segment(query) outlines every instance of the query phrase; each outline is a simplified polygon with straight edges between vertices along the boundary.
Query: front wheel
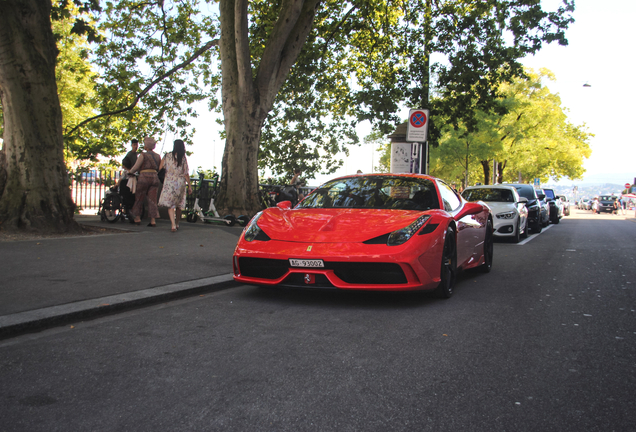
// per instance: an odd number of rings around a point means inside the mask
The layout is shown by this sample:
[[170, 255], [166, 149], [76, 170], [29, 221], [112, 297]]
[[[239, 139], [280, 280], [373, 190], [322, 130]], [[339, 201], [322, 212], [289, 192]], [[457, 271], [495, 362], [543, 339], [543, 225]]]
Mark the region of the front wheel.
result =
[[454, 228], [449, 227], [446, 232], [441, 262], [440, 284], [435, 291], [436, 296], [440, 298], [449, 298], [453, 295], [457, 274], [457, 252]]
[[244, 215], [240, 215], [237, 219], [240, 226], [245, 227], [249, 223], [250, 219], [248, 216]]
[[115, 195], [110, 195], [106, 197], [105, 196], [102, 208], [102, 219], [107, 221], [111, 223], [117, 222], [121, 216], [121, 204], [119, 198]]
[[223, 218], [228, 221], [230, 221], [226, 224], [231, 227], [234, 226], [237, 221], [236, 217], [233, 215], [227, 215]]

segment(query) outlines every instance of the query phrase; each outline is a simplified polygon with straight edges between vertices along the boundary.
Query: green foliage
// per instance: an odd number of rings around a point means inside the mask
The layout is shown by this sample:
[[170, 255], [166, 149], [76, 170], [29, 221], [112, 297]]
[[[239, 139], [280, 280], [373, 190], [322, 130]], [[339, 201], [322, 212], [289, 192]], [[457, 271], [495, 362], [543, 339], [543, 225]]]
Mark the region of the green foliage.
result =
[[[563, 32], [572, 21], [573, 2], [566, 0], [557, 12], [547, 13], [536, 0], [450, 0], [444, 1], [420, 0], [367, 0], [352, 2], [324, 1], [314, 21], [314, 29], [280, 93], [263, 129], [259, 158], [260, 168], [270, 167], [276, 174], [289, 171], [290, 167], [300, 165], [309, 173], [323, 165], [325, 173], [333, 172], [340, 162], [333, 159], [349, 145], [357, 143], [354, 126], [361, 121], [369, 120], [376, 130], [386, 134], [392, 131], [399, 120], [397, 116], [400, 106], [432, 109], [429, 141], [434, 147], [440, 141], [442, 125], [449, 124], [467, 131], [476, 130], [481, 120], [476, 111], [504, 115], [507, 107], [500, 103], [500, 84], [524, 75], [520, 59], [539, 50], [543, 43], [567, 44]], [[267, 7], [267, 2], [252, 2], [251, 43], [253, 62], [257, 64], [276, 16], [275, 7]], [[442, 60], [431, 63], [431, 55]], [[429, 94], [437, 94], [431, 101]]]
[[219, 174], [214, 166], [212, 170], [207, 169], [203, 169], [200, 165], [191, 175], [191, 178], [198, 178], [200, 174], [204, 174], [204, 179], [211, 179], [219, 175]]
[[[96, 75], [89, 61], [90, 50], [86, 36], [74, 33], [73, 31], [76, 21], [81, 15], [79, 9], [74, 5], [70, 4], [60, 18], [52, 21], [52, 26], [59, 52], [57, 57], [56, 76], [58, 95], [62, 112], [64, 128], [77, 123], [92, 115], [96, 108], [94, 82]], [[68, 137], [65, 141], [65, 159], [70, 160], [79, 158], [88, 159], [95, 156], [94, 154], [86, 155], [85, 150], [86, 142], [76, 137]]]
[[[325, 0], [317, 10], [313, 29], [263, 126], [258, 157], [260, 171], [270, 170], [275, 176], [290, 177], [294, 168], [301, 168], [307, 177], [335, 172], [343, 164], [338, 155], [348, 155], [347, 146], [359, 143], [355, 128], [360, 121], [369, 120], [377, 131], [386, 134], [394, 129], [400, 106], [428, 107], [432, 109], [431, 142], [435, 145], [442, 137], [441, 124], [452, 124], [460, 134], [477, 129], [483, 120], [475, 112], [505, 114], [507, 107], [499, 102], [501, 83], [523, 74], [519, 59], [538, 50], [544, 42], [566, 44], [564, 30], [572, 21], [573, 2], [565, 0], [559, 10], [548, 14], [536, 0], [377, 0], [347, 1]], [[206, 99], [212, 111], [220, 112], [217, 96], [221, 81], [214, 42], [219, 34], [219, 18], [212, 0], [189, 0], [150, 2], [138, 0], [105, 1], [101, 6], [97, 0], [60, 0], [51, 15], [65, 33], [59, 39], [61, 65], [59, 69], [60, 92], [64, 113], [65, 141], [69, 157], [93, 160], [99, 155], [118, 155], [129, 138], [156, 135], [166, 130], [177, 132], [186, 140], [194, 133], [188, 120], [197, 115], [191, 104]], [[251, 62], [254, 72], [258, 71], [282, 3], [257, 0], [248, 2]], [[90, 52], [86, 40], [95, 42]], [[83, 124], [89, 117], [102, 116]], [[430, 62], [435, 54], [440, 62]], [[438, 95], [430, 101], [429, 93]]]
[[452, 181], [460, 180], [464, 185], [479, 182], [489, 184], [490, 178], [483, 168], [492, 166], [495, 159], [499, 165], [497, 182], [516, 182], [520, 175], [523, 181], [539, 177], [544, 182], [551, 178], [557, 180], [565, 176], [573, 179], [580, 178], [583, 173], [583, 162], [591, 153], [588, 142], [591, 136], [583, 126], [572, 125], [567, 119], [567, 115], [558, 95], [552, 94], [543, 82], [555, 78], [550, 71], [543, 69], [538, 73], [528, 69], [525, 73], [527, 79], [519, 78], [508, 84], [502, 84], [499, 90], [503, 96], [496, 101], [506, 111], [505, 115], [490, 114], [475, 108], [474, 125], [471, 130], [461, 122], [456, 128], [449, 126], [443, 129], [439, 148], [431, 150], [431, 174]]
[[95, 115], [74, 123], [65, 128], [65, 138], [82, 142], [83, 147], [74, 150], [80, 158], [90, 158], [97, 154], [110, 155], [123, 151], [123, 144], [133, 137], [156, 136], [168, 130], [187, 140], [194, 133], [188, 120], [198, 115], [191, 106], [196, 102], [208, 98], [212, 106], [215, 102], [214, 91], [219, 83], [210, 66], [218, 26], [215, 17], [201, 14], [200, 6], [206, 7], [208, 3], [196, 0], [150, 3], [133, 0], [123, 0], [116, 2], [107, 1], [97, 19], [97, 27], [102, 37], [100, 43], [95, 45], [91, 59], [99, 73], [95, 80]]

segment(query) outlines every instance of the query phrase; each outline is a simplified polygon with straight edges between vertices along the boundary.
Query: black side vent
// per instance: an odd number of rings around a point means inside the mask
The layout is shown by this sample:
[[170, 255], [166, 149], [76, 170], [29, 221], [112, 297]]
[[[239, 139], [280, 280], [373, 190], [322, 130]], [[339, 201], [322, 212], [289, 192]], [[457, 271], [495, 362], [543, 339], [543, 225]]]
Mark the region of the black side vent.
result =
[[363, 242], [365, 244], [386, 244], [388, 240], [390, 233], [385, 234], [368, 240]]
[[419, 231], [418, 235], [422, 235], [431, 233], [435, 231], [439, 225], [440, 224], [427, 224]]

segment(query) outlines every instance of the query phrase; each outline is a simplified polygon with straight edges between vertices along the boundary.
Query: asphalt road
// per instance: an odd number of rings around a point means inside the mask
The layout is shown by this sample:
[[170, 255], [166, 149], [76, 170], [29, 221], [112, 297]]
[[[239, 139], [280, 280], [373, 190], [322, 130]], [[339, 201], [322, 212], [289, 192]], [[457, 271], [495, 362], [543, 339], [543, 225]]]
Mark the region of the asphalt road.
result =
[[441, 301], [428, 295], [271, 290], [244, 286], [0, 342], [0, 430], [5, 431], [528, 431], [632, 431], [636, 422], [636, 222], [575, 211], [574, 215], [520, 245], [496, 242], [493, 270], [490, 274], [462, 273], [453, 298]]

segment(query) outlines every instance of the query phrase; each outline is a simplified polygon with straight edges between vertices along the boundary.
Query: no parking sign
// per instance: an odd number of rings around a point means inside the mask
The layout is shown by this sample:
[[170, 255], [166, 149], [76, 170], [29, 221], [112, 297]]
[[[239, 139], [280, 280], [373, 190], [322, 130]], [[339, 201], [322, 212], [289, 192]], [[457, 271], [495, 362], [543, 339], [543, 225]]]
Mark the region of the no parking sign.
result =
[[429, 110], [425, 109], [411, 109], [409, 115], [409, 120], [407, 124], [407, 133], [406, 140], [410, 142], [425, 142], [427, 139], [427, 135], [429, 120]]

